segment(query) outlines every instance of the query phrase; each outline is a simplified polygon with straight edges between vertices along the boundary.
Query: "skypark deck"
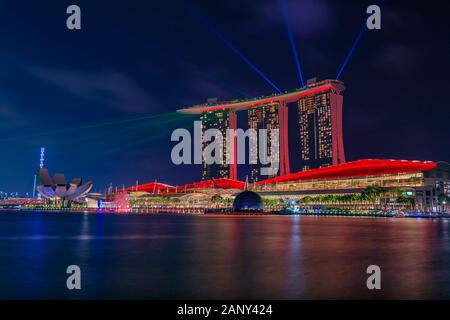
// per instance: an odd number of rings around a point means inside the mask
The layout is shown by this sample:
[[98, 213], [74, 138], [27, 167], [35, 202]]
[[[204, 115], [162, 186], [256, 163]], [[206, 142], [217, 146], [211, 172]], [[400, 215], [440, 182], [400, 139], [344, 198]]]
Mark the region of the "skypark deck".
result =
[[210, 103], [198, 105], [177, 110], [177, 112], [187, 114], [200, 114], [206, 112], [210, 112], [222, 110], [231, 110], [236, 111], [245, 110], [264, 105], [281, 102], [288, 103], [296, 101], [303, 97], [311, 94], [315, 94], [319, 92], [331, 90], [340, 93], [346, 88], [341, 81], [335, 80], [325, 80], [307, 85], [306, 87], [295, 91], [281, 94], [275, 94], [271, 96], [262, 97], [251, 99], [239, 99], [215, 103]]

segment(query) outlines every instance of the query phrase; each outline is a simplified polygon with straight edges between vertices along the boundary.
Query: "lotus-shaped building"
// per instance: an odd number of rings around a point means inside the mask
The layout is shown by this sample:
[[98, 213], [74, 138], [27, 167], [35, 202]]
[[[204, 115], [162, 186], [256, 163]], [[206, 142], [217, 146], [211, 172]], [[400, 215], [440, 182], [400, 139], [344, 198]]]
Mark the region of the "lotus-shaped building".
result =
[[61, 200], [64, 202], [70, 202], [75, 201], [79, 198], [85, 196], [91, 189], [93, 185], [92, 181], [88, 181], [87, 183], [83, 184], [81, 178], [76, 178], [67, 183], [63, 173], [55, 173], [52, 179], [49, 174], [48, 169], [44, 168], [41, 168], [38, 173], [39, 180], [40, 184], [36, 188], [39, 194], [40, 194], [45, 198], [53, 200]]

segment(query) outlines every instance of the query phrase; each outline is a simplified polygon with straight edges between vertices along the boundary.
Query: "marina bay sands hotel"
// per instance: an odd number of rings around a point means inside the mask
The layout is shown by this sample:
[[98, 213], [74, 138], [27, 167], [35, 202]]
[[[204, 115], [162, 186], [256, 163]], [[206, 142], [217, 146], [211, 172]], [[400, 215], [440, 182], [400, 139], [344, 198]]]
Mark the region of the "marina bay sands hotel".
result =
[[[345, 88], [341, 81], [333, 80], [326, 80], [318, 82], [314, 79], [310, 79], [304, 88], [292, 92], [252, 99], [244, 99], [222, 102], [210, 99], [208, 103], [178, 110], [178, 112], [190, 114], [199, 114], [202, 122], [202, 131], [212, 128], [220, 130], [224, 138], [223, 147], [223, 153], [224, 160], [227, 154], [225, 141], [226, 129], [237, 129], [237, 115], [241, 112], [247, 111], [249, 129], [267, 129], [268, 133], [273, 129], [279, 129], [279, 172], [275, 175], [282, 176], [289, 174], [291, 161], [298, 163], [301, 171], [344, 163], [345, 159], [343, 141], [342, 118], [343, 98], [342, 93]], [[226, 178], [237, 180], [238, 176], [236, 161], [232, 164], [206, 164], [203, 160], [202, 171], [202, 180], [221, 178]], [[261, 177], [259, 167], [262, 165], [258, 164], [252, 164], [250, 170], [250, 177], [253, 182], [268, 178], [267, 176]], [[289, 143], [292, 139], [296, 140], [295, 144], [301, 147], [295, 158], [289, 156]], [[298, 124], [295, 134], [288, 127], [290, 117], [295, 117]], [[268, 141], [268, 150], [270, 150], [270, 141]]]

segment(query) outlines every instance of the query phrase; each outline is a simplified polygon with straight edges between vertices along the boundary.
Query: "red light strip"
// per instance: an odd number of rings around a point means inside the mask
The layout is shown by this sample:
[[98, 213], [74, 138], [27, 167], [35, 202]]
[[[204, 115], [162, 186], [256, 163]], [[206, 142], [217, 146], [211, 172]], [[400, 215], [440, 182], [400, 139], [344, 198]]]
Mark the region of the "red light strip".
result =
[[224, 110], [228, 109], [233, 110], [244, 110], [263, 105], [271, 103], [279, 102], [283, 102], [287, 103], [295, 101], [305, 96], [312, 95], [321, 92], [333, 89], [340, 91], [337, 87], [332, 84], [327, 84], [309, 89], [299, 92], [294, 92], [272, 97], [258, 100], [247, 101], [220, 105], [214, 106], [204, 106], [192, 107], [179, 110], [177, 111], [185, 113], [199, 114], [204, 112], [208, 112]]
[[[436, 162], [429, 161], [425, 162], [421, 161], [395, 160], [369, 159], [364, 160], [359, 160], [342, 164], [303, 171], [268, 179], [257, 182], [256, 185], [261, 185], [295, 181], [314, 180], [357, 177], [375, 175], [404, 173], [411, 172], [427, 171], [436, 167]], [[155, 189], [157, 193], [176, 193], [180, 190], [183, 191], [199, 189], [208, 189], [212, 188], [227, 189], [244, 189], [245, 183], [238, 180], [223, 178], [201, 181], [177, 187], [174, 187], [159, 183], [150, 183], [137, 186], [138, 191], [146, 191], [152, 193]], [[135, 191], [136, 187], [127, 187], [125, 191]]]

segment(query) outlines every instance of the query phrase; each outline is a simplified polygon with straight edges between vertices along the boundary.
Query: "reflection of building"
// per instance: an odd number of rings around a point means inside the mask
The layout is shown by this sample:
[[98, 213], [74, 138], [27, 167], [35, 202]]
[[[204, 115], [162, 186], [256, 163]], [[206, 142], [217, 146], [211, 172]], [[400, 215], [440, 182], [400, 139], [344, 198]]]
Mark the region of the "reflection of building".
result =
[[202, 133], [209, 129], [218, 129], [222, 135], [222, 145], [220, 159], [222, 159], [222, 163], [207, 164], [205, 161], [205, 148], [211, 141], [207, 142], [203, 140], [202, 143], [202, 179], [207, 180], [215, 178], [226, 178], [230, 177], [235, 178], [236, 168], [236, 162], [229, 165], [227, 160], [229, 157], [228, 153], [229, 149], [226, 143], [226, 137], [227, 129], [236, 128], [236, 118], [235, 113], [228, 110], [220, 110], [202, 113], [200, 118], [202, 122]]
[[342, 106], [343, 98], [339, 91], [332, 87], [328, 90], [316, 93], [311, 95], [305, 96], [298, 100], [299, 125], [300, 135], [300, 158], [301, 170], [306, 170], [325, 166], [334, 165], [345, 162], [343, 143], [342, 124]]
[[71, 181], [67, 183], [65, 180], [64, 174], [59, 173], [54, 174], [53, 178], [50, 178], [47, 168], [43, 168], [38, 171], [39, 184], [36, 189], [37, 189], [38, 193], [42, 195], [42, 197], [58, 202], [60, 202], [65, 205], [73, 201], [75, 201], [84, 196], [92, 189], [93, 183], [90, 181], [85, 184], [82, 184], [82, 180], [80, 178], [76, 178]]

